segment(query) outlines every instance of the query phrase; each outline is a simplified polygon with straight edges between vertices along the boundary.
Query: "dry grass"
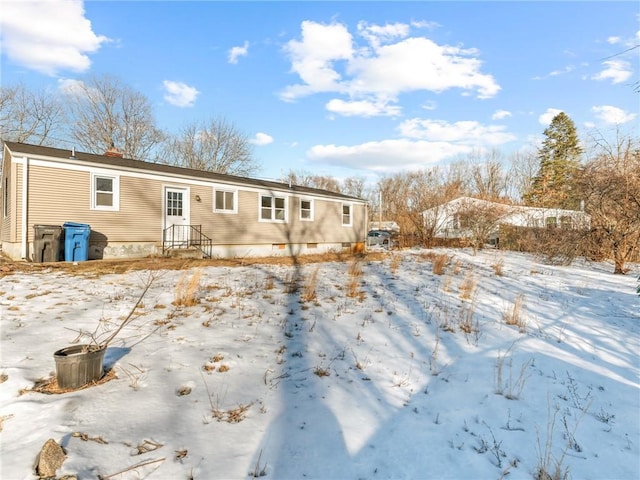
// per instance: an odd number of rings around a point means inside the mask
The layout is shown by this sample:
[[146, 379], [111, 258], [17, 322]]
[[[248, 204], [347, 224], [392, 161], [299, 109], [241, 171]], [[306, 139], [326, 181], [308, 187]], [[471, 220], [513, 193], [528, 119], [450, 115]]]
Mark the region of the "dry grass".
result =
[[490, 266], [493, 270], [495, 275], [498, 276], [503, 276], [504, 272], [503, 270], [504, 266], [504, 259], [501, 258], [496, 260], [497, 261]]
[[[499, 351], [497, 356], [495, 370], [495, 385], [494, 393], [501, 395], [510, 400], [515, 400], [519, 399], [521, 395], [528, 377], [528, 368], [531, 364], [531, 360], [522, 363], [519, 370], [514, 371], [513, 360], [510, 356], [513, 345], [502, 355]], [[505, 362], [508, 368], [508, 372], [505, 372]], [[509, 374], [505, 379], [505, 373]]]
[[186, 271], [180, 278], [176, 286], [175, 299], [172, 305], [179, 306], [185, 306], [187, 307], [196, 305], [199, 303], [198, 294], [200, 287], [201, 270], [195, 270], [190, 277]]
[[301, 299], [305, 302], [311, 302], [317, 300], [317, 295], [316, 291], [320, 266], [317, 266], [306, 279], [304, 283]]
[[273, 275], [272, 274], [268, 274], [264, 281], [262, 289], [266, 291], [271, 290], [275, 288], [275, 279]]
[[6, 415], [0, 416], [0, 432], [2, 432], [3, 431], [4, 421], [9, 419], [13, 417], [13, 414], [8, 414], [10, 415]]
[[58, 386], [56, 375], [49, 378], [37, 381], [32, 388], [19, 390], [20, 395], [31, 392], [34, 392], [46, 394], [61, 394], [81, 390], [106, 383], [118, 377], [114, 369], [107, 370], [103, 377], [96, 381], [89, 383], [77, 388], [62, 388]]
[[22, 272], [63, 271], [67, 273], [89, 276], [99, 276], [105, 274], [125, 273], [135, 271], [184, 270], [207, 267], [231, 267], [253, 265], [277, 265], [290, 266], [295, 264], [302, 265], [330, 262], [352, 262], [354, 258], [369, 261], [381, 261], [388, 257], [385, 252], [369, 252], [354, 254], [350, 252], [328, 252], [323, 254], [313, 255], [302, 255], [294, 258], [288, 256], [222, 259], [188, 259], [157, 257], [150, 257], [130, 259], [119, 259], [93, 260], [81, 262], [53, 262], [33, 263], [10, 260], [0, 255], [0, 278]]
[[400, 264], [402, 260], [401, 256], [399, 255], [393, 255], [390, 262], [390, 269], [391, 273], [395, 275]]
[[460, 330], [467, 334], [478, 333], [479, 329], [478, 323], [475, 320], [475, 302], [465, 302], [460, 310], [459, 325]]
[[525, 295], [521, 294], [515, 299], [511, 308], [506, 308], [503, 314], [503, 319], [507, 325], [516, 326], [523, 332], [526, 331], [526, 320], [522, 312], [524, 301]]
[[357, 298], [361, 301], [364, 300], [364, 292], [360, 291], [360, 284], [363, 273], [362, 269], [362, 265], [360, 261], [356, 259], [350, 263], [348, 272], [349, 276], [349, 280], [347, 286], [347, 290], [346, 295], [350, 298]]
[[314, 374], [319, 377], [323, 377], [330, 376], [330, 374], [329, 370], [323, 367], [319, 366], [317, 366], [314, 370]]
[[249, 409], [253, 403], [246, 404], [239, 404], [238, 407], [226, 410], [222, 409], [215, 408], [212, 410], [212, 414], [215, 419], [220, 422], [224, 421], [228, 423], [239, 423], [244, 420]]
[[443, 254], [436, 254], [433, 258], [432, 268], [432, 272], [437, 275], [444, 275], [446, 267], [450, 259], [449, 255]]
[[460, 297], [463, 299], [471, 299], [475, 295], [477, 288], [478, 283], [478, 279], [470, 272], [462, 281], [459, 287]]

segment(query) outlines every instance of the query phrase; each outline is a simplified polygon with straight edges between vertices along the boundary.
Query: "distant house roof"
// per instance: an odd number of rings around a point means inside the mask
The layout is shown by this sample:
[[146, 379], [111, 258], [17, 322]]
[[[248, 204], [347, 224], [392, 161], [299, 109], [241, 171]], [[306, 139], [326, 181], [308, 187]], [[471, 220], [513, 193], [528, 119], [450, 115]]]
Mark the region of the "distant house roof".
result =
[[332, 191], [307, 187], [280, 182], [251, 178], [175, 166], [171, 165], [124, 158], [109, 154], [101, 155], [43, 146], [39, 146], [16, 142], [5, 141], [5, 146], [13, 153], [19, 153], [36, 156], [56, 158], [91, 163], [97, 165], [114, 167], [126, 170], [143, 170], [185, 177], [195, 179], [205, 179], [227, 183], [242, 184], [267, 189], [282, 191], [290, 191], [303, 194], [326, 196], [354, 201], [365, 201], [359, 198]]
[[381, 222], [373, 221], [368, 225], [371, 230], [380, 230], [392, 232], [400, 232], [400, 228], [398, 224], [394, 221], [385, 221]]
[[525, 206], [494, 202], [476, 198], [462, 196], [440, 205], [424, 211], [423, 213], [435, 210], [444, 207], [454, 207], [458, 205], [462, 207], [476, 206], [489, 207], [494, 206], [503, 208], [508, 212], [513, 214], [527, 211], [530, 212], [552, 212], [559, 215], [564, 214], [573, 215], [578, 214], [590, 217], [587, 213], [581, 210], [571, 210], [555, 208], [549, 208]]

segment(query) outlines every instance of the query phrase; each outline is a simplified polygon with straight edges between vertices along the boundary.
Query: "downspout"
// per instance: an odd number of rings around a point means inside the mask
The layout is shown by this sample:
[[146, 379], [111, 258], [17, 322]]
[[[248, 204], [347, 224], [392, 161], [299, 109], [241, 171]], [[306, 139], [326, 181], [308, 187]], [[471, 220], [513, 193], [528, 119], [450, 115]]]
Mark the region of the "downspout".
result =
[[27, 225], [28, 219], [27, 211], [28, 209], [28, 195], [29, 161], [28, 157], [23, 157], [23, 168], [22, 191], [22, 211], [21, 220], [22, 218], [21, 227], [21, 258], [26, 260], [27, 256], [28, 238], [27, 239], [28, 231]]

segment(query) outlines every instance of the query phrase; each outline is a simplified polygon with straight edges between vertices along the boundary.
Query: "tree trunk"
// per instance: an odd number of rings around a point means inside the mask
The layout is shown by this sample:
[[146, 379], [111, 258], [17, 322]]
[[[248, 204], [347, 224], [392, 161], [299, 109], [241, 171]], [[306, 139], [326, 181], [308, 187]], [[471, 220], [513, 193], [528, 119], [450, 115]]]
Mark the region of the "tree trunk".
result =
[[624, 254], [618, 246], [614, 246], [614, 274], [626, 274], [625, 265], [625, 258], [626, 258]]

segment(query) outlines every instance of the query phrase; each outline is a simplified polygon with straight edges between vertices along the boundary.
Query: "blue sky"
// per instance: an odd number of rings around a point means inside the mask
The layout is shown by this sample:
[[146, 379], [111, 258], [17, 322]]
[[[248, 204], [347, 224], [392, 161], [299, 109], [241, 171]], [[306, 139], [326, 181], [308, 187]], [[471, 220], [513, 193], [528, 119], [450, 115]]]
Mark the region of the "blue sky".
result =
[[160, 128], [174, 132], [189, 123], [222, 117], [251, 139], [261, 178], [279, 178], [291, 169], [336, 177], [357, 176], [368, 178], [447, 163], [485, 149], [496, 149], [505, 155], [536, 144], [553, 115], [563, 110], [573, 119], [582, 138], [595, 131], [608, 135], [617, 129], [637, 135], [640, 94], [634, 91], [634, 82], [640, 81], [640, 10], [638, 2], [382, 2], [360, 1], [343, 2], [91, 1], [3, 1], [1, 40], [1, 84], [23, 83], [29, 87], [63, 90], [91, 75], [112, 74], [150, 99]]

